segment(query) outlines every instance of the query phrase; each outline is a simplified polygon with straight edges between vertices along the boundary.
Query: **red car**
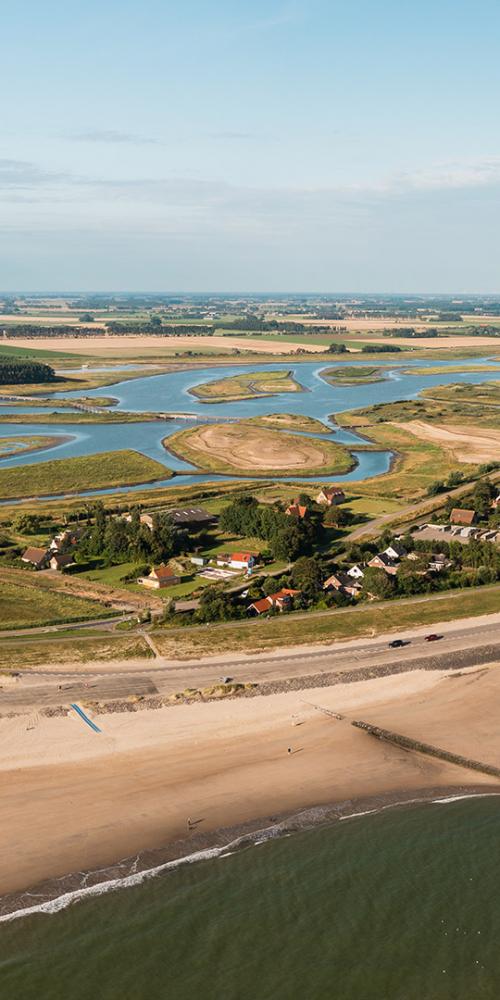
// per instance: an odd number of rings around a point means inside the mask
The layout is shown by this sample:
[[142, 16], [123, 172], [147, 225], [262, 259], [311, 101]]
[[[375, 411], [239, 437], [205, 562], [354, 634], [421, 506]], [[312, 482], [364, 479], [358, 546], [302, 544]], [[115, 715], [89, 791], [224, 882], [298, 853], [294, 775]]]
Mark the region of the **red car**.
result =
[[437, 634], [430, 634], [426, 636], [425, 637], [425, 641], [430, 642], [441, 640], [442, 636]]

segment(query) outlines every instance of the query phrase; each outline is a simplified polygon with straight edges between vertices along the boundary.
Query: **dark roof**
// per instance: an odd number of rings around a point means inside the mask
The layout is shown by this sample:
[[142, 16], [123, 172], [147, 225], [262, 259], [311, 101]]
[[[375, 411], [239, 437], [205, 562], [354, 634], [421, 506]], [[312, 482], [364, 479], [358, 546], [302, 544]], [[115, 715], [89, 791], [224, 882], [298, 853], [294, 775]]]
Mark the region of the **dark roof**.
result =
[[213, 523], [216, 519], [215, 515], [200, 507], [186, 507], [184, 508], [178, 508], [167, 512], [169, 518], [178, 524], [186, 524]]

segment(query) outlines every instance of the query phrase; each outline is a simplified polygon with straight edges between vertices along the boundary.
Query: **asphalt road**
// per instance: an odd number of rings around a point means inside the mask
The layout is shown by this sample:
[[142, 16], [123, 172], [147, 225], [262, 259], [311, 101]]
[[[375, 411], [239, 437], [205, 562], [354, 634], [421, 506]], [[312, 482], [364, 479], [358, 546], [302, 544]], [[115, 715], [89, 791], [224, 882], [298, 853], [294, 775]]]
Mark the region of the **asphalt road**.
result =
[[[5, 679], [0, 690], [0, 712], [27, 707], [64, 704], [80, 697], [99, 700], [118, 699], [134, 694], [160, 693], [166, 695], [192, 688], [204, 688], [220, 682], [222, 677], [230, 677], [235, 681], [278, 685], [293, 678], [303, 679], [304, 687], [310, 687], [313, 679], [319, 684], [336, 682], [330, 675], [346, 675], [346, 680], [354, 680], [357, 671], [363, 680], [370, 669], [381, 674], [385, 669], [395, 673], [412, 669], [451, 670], [500, 661], [500, 614], [487, 616], [481, 623], [477, 619], [448, 623], [438, 628], [420, 627], [395, 635], [368, 640], [353, 640], [307, 651], [296, 649], [251, 657], [225, 657], [196, 663], [173, 662], [166, 666], [148, 664], [145, 670], [128, 670], [114, 664], [105, 672], [96, 673], [87, 669], [72, 673], [61, 671], [29, 671], [14, 680]], [[409, 640], [408, 645], [394, 649], [387, 645], [395, 637]], [[424, 636], [432, 631], [442, 635], [438, 642], [427, 642]]]

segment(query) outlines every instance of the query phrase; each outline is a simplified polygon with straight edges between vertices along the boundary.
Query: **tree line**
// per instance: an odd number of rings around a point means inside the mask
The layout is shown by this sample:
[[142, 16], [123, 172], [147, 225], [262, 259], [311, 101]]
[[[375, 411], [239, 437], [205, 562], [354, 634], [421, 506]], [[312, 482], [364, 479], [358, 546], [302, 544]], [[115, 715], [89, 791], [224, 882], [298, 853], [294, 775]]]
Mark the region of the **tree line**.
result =
[[34, 360], [17, 358], [5, 355], [0, 355], [0, 384], [4, 385], [19, 384], [24, 384], [45, 383], [54, 381], [56, 377], [54, 370], [49, 365]]

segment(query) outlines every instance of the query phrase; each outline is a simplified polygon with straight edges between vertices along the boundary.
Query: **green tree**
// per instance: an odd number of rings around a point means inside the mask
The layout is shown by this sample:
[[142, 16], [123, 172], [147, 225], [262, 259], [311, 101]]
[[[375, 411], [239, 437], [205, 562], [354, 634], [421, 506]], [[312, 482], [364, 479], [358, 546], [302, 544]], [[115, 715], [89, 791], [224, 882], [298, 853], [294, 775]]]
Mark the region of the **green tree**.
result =
[[388, 599], [394, 595], [396, 588], [396, 582], [394, 576], [386, 573], [385, 570], [374, 567], [367, 567], [364, 571], [363, 588], [366, 592], [376, 597], [383, 599]]
[[298, 559], [293, 568], [292, 573], [292, 580], [295, 587], [303, 592], [307, 597], [314, 598], [322, 589], [323, 576], [321, 568], [317, 560], [308, 556], [303, 556]]
[[23, 534], [34, 534], [39, 531], [42, 523], [42, 518], [38, 515], [34, 514], [22, 513], [15, 519], [14, 526], [15, 530]]

